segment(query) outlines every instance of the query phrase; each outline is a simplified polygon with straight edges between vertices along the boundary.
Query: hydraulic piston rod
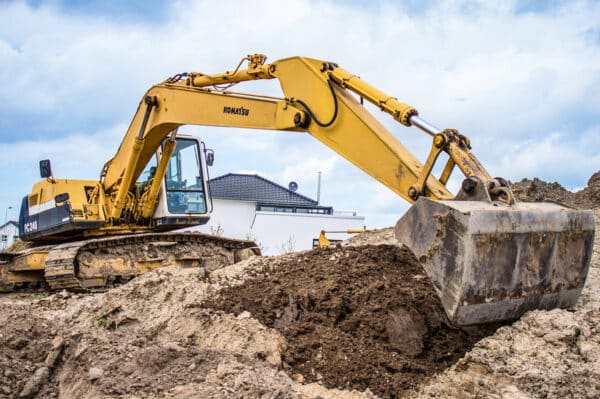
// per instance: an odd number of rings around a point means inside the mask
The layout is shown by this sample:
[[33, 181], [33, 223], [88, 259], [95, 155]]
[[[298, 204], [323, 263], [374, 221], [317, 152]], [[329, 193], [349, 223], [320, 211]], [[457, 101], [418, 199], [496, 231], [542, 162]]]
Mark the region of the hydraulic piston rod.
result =
[[433, 125], [416, 115], [414, 115], [409, 118], [410, 123], [426, 133], [432, 136], [442, 131], [442, 129], [440, 129]]

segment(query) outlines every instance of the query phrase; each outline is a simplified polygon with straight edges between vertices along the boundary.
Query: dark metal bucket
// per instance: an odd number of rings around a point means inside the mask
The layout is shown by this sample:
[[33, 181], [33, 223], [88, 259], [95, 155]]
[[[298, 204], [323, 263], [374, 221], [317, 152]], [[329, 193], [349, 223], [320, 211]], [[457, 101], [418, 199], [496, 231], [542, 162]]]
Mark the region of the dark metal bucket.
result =
[[395, 230], [397, 239], [410, 248], [422, 264], [437, 290], [450, 321], [459, 326], [514, 319], [533, 309], [569, 308], [575, 304], [583, 288], [591, 260], [594, 235], [594, 212], [574, 209], [552, 203], [519, 203], [509, 206], [504, 204], [472, 201], [434, 201], [421, 197], [397, 223]]

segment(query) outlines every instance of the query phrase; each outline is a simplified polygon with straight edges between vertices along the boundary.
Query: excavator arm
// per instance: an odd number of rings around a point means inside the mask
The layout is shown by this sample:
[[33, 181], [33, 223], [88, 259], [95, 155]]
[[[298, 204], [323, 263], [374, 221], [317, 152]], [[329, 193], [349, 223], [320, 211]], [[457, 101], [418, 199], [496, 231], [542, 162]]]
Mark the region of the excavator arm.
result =
[[[118, 219], [126, 205], [127, 193], [160, 143], [171, 131], [184, 124], [251, 128], [271, 130], [305, 131], [410, 202], [423, 196], [436, 200], [454, 198], [445, 186], [454, 166], [458, 165], [465, 175], [471, 177], [474, 185], [480, 184], [485, 197], [488, 192], [487, 187], [504, 187], [502, 194], [509, 203], [512, 197], [507, 184], [501, 180], [492, 179], [470, 151], [469, 139], [452, 129], [441, 131], [419, 117], [416, 110], [377, 89], [332, 63], [301, 57], [293, 57], [266, 64], [264, 55], [248, 56], [249, 68], [210, 76], [198, 73], [182, 74], [153, 87], [146, 93], [116, 155], [104, 166], [101, 179], [105, 192], [114, 194], [109, 213], [113, 219]], [[421, 163], [376, 119], [364, 108], [355, 95], [372, 103], [405, 126], [413, 125], [433, 136], [431, 152], [425, 163]], [[240, 82], [260, 79], [279, 79], [284, 96], [280, 98], [222, 90], [219, 85], [233, 85]], [[439, 180], [430, 174], [439, 155], [445, 150], [450, 156]], [[146, 202], [144, 217], [148, 216], [154, 203], [150, 200]]]

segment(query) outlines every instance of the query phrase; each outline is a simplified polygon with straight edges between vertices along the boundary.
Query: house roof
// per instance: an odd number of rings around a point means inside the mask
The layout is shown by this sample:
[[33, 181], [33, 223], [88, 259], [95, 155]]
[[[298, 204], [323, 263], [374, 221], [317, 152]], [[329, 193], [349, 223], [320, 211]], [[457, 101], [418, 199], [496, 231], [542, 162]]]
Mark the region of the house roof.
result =
[[12, 221], [12, 220], [0, 226], [0, 229], [3, 229], [9, 225], [11, 225], [11, 224], [15, 226], [16, 227], [18, 227], [18, 223], [16, 221]]
[[266, 204], [308, 206], [314, 207], [318, 205], [317, 201], [292, 191], [260, 176], [256, 175], [230, 173], [209, 180], [209, 186], [212, 197], [216, 199], [251, 201]]

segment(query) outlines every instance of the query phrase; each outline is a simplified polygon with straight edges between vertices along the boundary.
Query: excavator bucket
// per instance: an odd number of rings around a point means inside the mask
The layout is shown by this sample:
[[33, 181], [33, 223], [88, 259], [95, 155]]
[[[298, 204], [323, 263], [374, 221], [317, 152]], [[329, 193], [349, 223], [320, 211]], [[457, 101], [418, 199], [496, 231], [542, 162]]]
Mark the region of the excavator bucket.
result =
[[591, 259], [594, 236], [594, 217], [591, 211], [577, 210], [553, 203], [518, 203], [510, 206], [502, 204], [473, 201], [434, 201], [421, 197], [396, 224], [395, 232], [398, 240], [409, 247], [422, 264], [437, 290], [451, 323], [458, 326], [463, 326], [515, 319], [531, 309], [569, 308], [575, 304], [584, 285]]

